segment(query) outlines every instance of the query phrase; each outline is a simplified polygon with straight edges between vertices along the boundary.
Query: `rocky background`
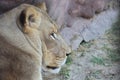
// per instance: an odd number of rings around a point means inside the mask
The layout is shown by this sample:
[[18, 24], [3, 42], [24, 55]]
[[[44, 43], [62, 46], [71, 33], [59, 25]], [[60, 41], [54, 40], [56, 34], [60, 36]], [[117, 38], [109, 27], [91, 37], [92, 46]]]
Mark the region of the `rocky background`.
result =
[[0, 0], [0, 13], [1, 15], [15, 7], [16, 7], [23, 3], [33, 4], [34, 5], [40, 2], [45, 2], [47, 6], [47, 10], [48, 14], [52, 17], [52, 19], [56, 21], [56, 22], [59, 26], [59, 31], [60, 29], [61, 34], [66, 41], [71, 47], [74, 50], [70, 56], [69, 56], [65, 66], [63, 68], [59, 74], [48, 74], [44, 73], [44, 80], [120, 80], [120, 53], [119, 55], [120, 49], [120, 45], [119, 47], [120, 41], [120, 37], [119, 39], [120, 31], [120, 19], [119, 12], [120, 0]]

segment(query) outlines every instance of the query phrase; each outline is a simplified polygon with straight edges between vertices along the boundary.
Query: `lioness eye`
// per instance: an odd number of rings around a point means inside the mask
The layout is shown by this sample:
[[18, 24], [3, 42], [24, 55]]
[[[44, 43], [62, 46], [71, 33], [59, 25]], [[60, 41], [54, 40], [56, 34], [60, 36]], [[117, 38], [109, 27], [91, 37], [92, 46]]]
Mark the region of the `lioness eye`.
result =
[[50, 36], [54, 41], [57, 37], [58, 36], [54, 33], [51, 33]]

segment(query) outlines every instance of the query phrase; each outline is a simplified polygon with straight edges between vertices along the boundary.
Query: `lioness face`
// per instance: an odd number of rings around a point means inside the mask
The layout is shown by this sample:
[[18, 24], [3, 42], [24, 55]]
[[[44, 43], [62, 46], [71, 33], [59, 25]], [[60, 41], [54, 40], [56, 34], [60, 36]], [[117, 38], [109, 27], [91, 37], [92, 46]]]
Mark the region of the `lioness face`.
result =
[[[60, 70], [62, 65], [65, 64], [67, 56], [71, 51], [70, 47], [67, 45], [61, 36], [57, 28], [58, 27], [52, 19], [51, 21], [51, 19], [43, 9], [40, 9], [36, 7], [29, 7], [22, 11], [22, 16], [26, 19], [24, 20], [21, 19], [21, 23], [25, 25], [23, 26], [27, 26], [23, 28], [23, 31], [27, 34], [31, 33], [34, 30], [36, 30], [38, 34], [35, 35], [39, 35], [40, 38], [42, 43], [42, 51], [43, 55], [42, 64], [42, 68], [45, 72], [46, 71], [53, 73], [58, 73]], [[38, 32], [39, 30], [39, 34]], [[27, 21], [28, 20], [30, 21]]]
[[67, 56], [71, 51], [71, 50], [65, 42], [61, 36], [57, 28], [57, 25], [49, 18], [47, 14], [43, 14], [42, 17], [40, 28], [42, 33], [41, 32], [42, 36], [42, 41], [43, 57], [43, 70], [45, 71], [49, 71], [53, 73], [58, 73], [60, 70], [62, 65], [65, 64]]
[[58, 24], [57, 26], [53, 20], [51, 20], [51, 19], [44, 10], [41, 10], [42, 13], [41, 22], [39, 29], [40, 29], [42, 33], [41, 34], [42, 43], [43, 55], [43, 69], [44, 71], [48, 71], [52, 73], [58, 73], [60, 70], [62, 65], [64, 65], [66, 61], [67, 57], [71, 52], [71, 49], [70, 48], [65, 42], [61, 36], [57, 28], [58, 28]]

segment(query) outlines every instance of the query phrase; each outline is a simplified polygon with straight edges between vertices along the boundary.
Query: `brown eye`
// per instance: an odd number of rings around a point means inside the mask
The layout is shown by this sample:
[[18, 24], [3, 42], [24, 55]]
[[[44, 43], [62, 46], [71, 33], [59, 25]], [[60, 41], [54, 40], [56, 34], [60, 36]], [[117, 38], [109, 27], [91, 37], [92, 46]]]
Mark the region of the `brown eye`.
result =
[[51, 33], [50, 36], [54, 41], [57, 37], [58, 36], [54, 33]]

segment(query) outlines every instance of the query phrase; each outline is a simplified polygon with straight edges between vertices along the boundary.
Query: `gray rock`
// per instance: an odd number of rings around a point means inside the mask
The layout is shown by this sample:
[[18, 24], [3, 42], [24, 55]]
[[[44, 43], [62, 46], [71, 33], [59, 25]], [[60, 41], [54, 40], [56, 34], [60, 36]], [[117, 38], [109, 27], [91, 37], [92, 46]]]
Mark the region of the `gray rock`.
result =
[[105, 33], [105, 31], [109, 29], [109, 27], [110, 29], [112, 25], [115, 21], [116, 22], [118, 15], [118, 11], [116, 10], [110, 10], [103, 12], [98, 15], [94, 17], [91, 23], [87, 25], [87, 27], [85, 31], [81, 32], [83, 37], [86, 42], [88, 42], [88, 41], [96, 38], [100, 36]]
[[74, 21], [72, 27], [66, 28], [68, 27], [63, 28], [63, 30], [61, 32], [62, 35], [68, 44], [72, 46], [71, 47], [74, 49], [77, 49], [78, 46], [83, 40], [87, 42], [91, 40], [95, 39], [99, 37], [105, 33], [105, 31], [112, 27], [112, 25], [115, 21], [116, 22], [118, 15], [118, 10], [109, 9], [109, 10], [103, 12], [97, 15], [93, 18], [89, 20], [81, 18], [74, 19], [77, 21]]

